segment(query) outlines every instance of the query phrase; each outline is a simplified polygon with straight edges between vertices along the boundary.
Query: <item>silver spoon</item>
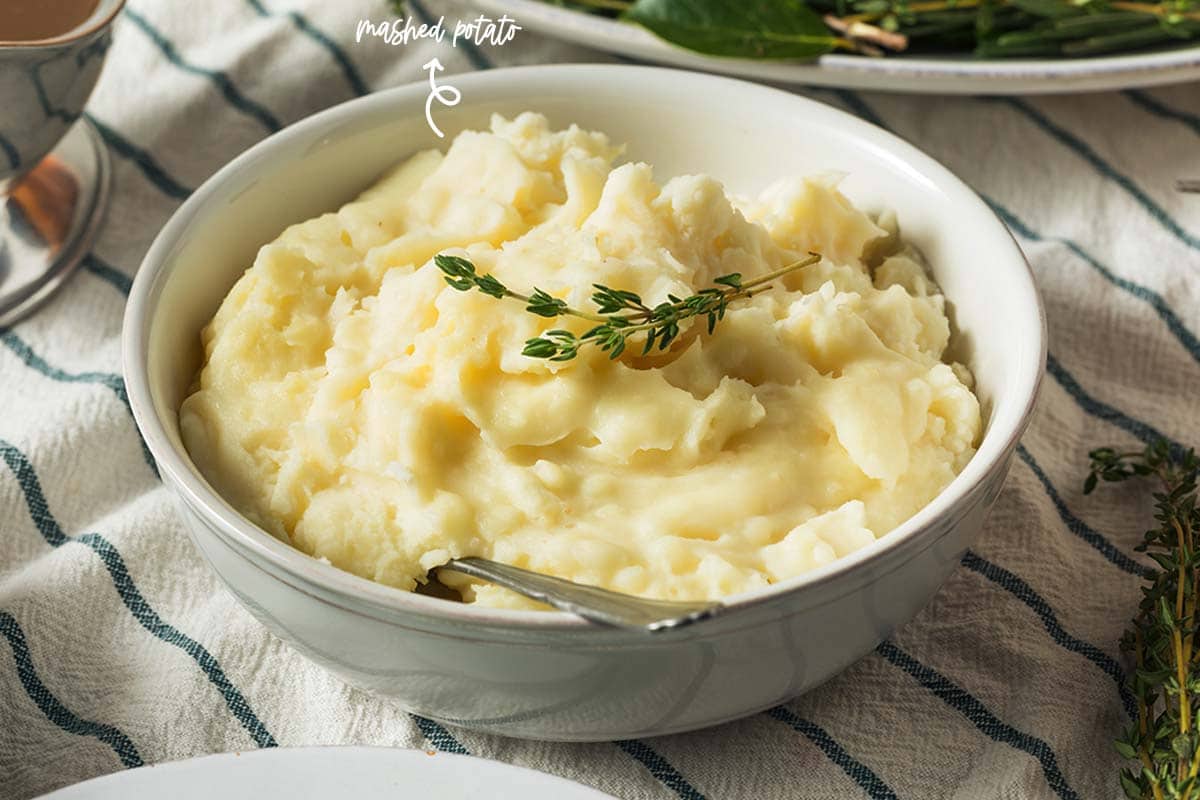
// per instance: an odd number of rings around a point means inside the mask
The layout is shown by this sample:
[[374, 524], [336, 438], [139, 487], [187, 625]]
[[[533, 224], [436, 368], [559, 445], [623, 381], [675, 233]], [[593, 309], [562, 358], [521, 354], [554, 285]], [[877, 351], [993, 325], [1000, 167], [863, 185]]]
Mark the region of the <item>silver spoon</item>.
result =
[[725, 608], [722, 603], [715, 601], [682, 602], [647, 599], [586, 585], [477, 557], [468, 557], [452, 560], [440, 567], [494, 583], [524, 596], [601, 624], [653, 633], [681, 627], [713, 616]]

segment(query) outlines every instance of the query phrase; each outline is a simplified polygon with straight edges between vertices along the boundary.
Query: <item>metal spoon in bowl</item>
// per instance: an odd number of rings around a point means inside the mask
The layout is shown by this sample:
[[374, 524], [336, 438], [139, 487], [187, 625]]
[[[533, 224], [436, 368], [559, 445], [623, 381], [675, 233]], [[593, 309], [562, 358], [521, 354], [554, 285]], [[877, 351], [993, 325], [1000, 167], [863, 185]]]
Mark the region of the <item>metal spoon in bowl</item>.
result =
[[722, 603], [715, 601], [682, 602], [647, 599], [574, 582], [478, 557], [467, 557], [450, 561], [439, 568], [458, 572], [494, 583], [524, 596], [601, 624], [653, 633], [681, 627], [713, 616], [725, 608]]

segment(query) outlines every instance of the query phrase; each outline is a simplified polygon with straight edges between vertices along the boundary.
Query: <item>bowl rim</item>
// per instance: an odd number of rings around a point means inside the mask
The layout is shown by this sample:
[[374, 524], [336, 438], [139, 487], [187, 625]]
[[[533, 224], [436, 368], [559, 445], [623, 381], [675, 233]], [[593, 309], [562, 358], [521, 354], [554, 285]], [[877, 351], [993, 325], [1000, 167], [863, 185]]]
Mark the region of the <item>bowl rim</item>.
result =
[[0, 50], [7, 49], [15, 50], [56, 47], [72, 43], [102, 30], [114, 21], [125, 5], [126, 0], [97, 0], [97, 4], [86, 18], [76, 26], [52, 37], [33, 40], [8, 40], [0, 39]]
[[[132, 414], [162, 475], [212, 531], [245, 556], [247, 551], [269, 563], [276, 578], [281, 573], [335, 596], [392, 612], [453, 622], [466, 626], [497, 626], [532, 631], [552, 629], [596, 629], [595, 625], [566, 612], [504, 609], [452, 603], [372, 581], [316, 559], [269, 534], [235, 509], [194, 471], [186, 451], [173, 445], [153, 402], [147, 367], [151, 327], [162, 287], [171, 274], [170, 252], [211, 197], [218, 194], [226, 181], [288, 141], [320, 130], [335, 120], [344, 123], [386, 106], [422, 108], [427, 87], [420, 81], [345, 101], [297, 121], [250, 147], [213, 174], [172, 214], [147, 251], [131, 288], [123, 322], [122, 363]], [[987, 428], [974, 455], [953, 481], [909, 519], [864, 547], [813, 570], [766, 587], [722, 598], [730, 612], [777, 601], [782, 597], [818, 588], [916, 541], [982, 487], [993, 473], [1004, 468], [1030, 419], [1043, 379], [1047, 347], [1046, 314], [1030, 265], [1007, 227], [975, 192], [940, 163], [897, 136], [847, 112], [783, 90], [723, 76], [652, 66], [601, 64], [558, 64], [502, 68], [454, 76], [455, 84], [485, 96], [489, 86], [525, 80], [571, 80], [573, 87], [590, 78], [600, 81], [624, 78], [627, 86], [653, 80], [667, 80], [677, 95], [688, 95], [685, 84], [695, 84], [694, 96], [705, 97], [718, 88], [759, 94], [764, 102], [789, 103], [804, 113], [821, 117], [876, 145], [942, 191], [952, 191], [968, 205], [962, 211], [996, 226], [997, 239], [1010, 249], [1013, 289], [1026, 295], [1031, 318], [1037, 321], [1023, 343], [1024, 370], [1005, 389], [1018, 395], [1021, 407], [1004, 429]]]

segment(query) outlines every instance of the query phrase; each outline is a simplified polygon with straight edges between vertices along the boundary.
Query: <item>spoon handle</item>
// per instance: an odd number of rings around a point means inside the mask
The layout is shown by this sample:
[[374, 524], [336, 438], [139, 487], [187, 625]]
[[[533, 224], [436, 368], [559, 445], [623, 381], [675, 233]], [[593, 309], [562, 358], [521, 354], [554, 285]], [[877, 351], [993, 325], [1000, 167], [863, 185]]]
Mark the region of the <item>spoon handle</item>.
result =
[[441, 567], [494, 583], [524, 596], [601, 624], [653, 633], [684, 626], [712, 616], [725, 608], [718, 601], [681, 602], [647, 599], [586, 585], [477, 557], [452, 560]]

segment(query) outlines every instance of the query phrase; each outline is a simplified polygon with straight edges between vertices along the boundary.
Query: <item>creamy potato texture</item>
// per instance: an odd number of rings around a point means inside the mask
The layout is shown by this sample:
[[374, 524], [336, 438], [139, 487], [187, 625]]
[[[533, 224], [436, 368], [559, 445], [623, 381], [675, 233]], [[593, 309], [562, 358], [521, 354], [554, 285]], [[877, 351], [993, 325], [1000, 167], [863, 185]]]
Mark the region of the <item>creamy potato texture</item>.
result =
[[[230, 502], [258, 524], [305, 552], [365, 577], [409, 590], [452, 556], [477, 555], [633, 594], [693, 600], [752, 590], [802, 573], [863, 547], [912, 515], [944, 488], [972, 456], [982, 423], [967, 369], [943, 360], [951, 333], [942, 296], [893, 228], [853, 208], [830, 177], [784, 179], [753, 200], [733, 201], [710, 176], [675, 177], [660, 186], [646, 163], [616, 164], [621, 151], [599, 133], [551, 129], [543, 116], [527, 113], [457, 137], [446, 153], [420, 152], [341, 210], [291, 227], [261, 250], [202, 334], [206, 362], [180, 413], [184, 441], [202, 472]], [[702, 321], [684, 332], [669, 352], [644, 358], [635, 344], [617, 362], [588, 346], [571, 362], [553, 363], [520, 355], [524, 341], [556, 326], [585, 331], [588, 322], [534, 317], [518, 302], [449, 288], [431, 259], [440, 252], [467, 257], [517, 292], [538, 287], [587, 309], [593, 282], [635, 291], [651, 302], [689, 294], [728, 272], [754, 277], [804, 257], [811, 249], [825, 256], [751, 299], [734, 302], [711, 336]], [[522, 600], [493, 586], [464, 584], [465, 600], [515, 606]]]

